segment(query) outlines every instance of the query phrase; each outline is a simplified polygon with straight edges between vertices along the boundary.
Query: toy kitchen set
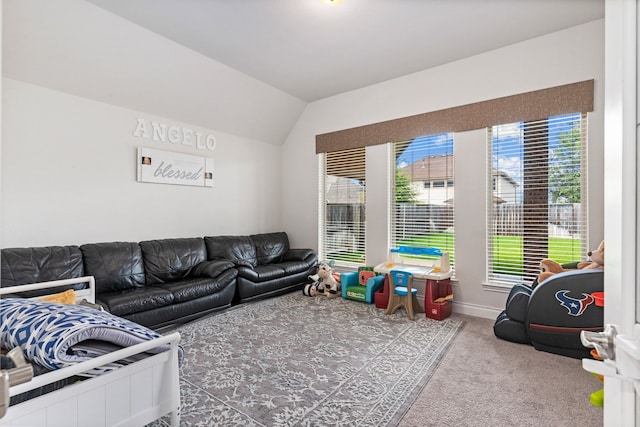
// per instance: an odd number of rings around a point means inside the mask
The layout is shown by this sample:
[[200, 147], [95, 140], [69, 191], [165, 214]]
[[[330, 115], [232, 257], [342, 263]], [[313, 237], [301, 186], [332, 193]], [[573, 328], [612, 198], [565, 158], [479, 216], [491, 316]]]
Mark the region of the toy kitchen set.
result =
[[[388, 260], [373, 268], [376, 273], [386, 274], [393, 270], [402, 270], [414, 275], [414, 285], [420, 296], [424, 291], [424, 309], [427, 317], [438, 320], [442, 320], [450, 316], [452, 311], [452, 301], [453, 296], [451, 282], [452, 271], [449, 262], [449, 252], [442, 252], [436, 248], [424, 248], [400, 246], [396, 249], [390, 249]], [[383, 295], [376, 294], [376, 307], [386, 306], [386, 301], [382, 301]], [[388, 292], [388, 286], [385, 282], [385, 287]], [[388, 301], [388, 294], [386, 296]]]

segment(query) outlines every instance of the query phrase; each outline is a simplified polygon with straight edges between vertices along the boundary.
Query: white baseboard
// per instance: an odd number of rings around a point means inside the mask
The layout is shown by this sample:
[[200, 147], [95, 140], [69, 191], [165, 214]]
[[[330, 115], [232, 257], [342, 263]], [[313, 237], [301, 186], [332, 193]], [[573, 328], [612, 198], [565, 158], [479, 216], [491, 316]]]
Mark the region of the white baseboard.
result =
[[473, 316], [483, 318], [491, 319], [495, 319], [502, 311], [501, 309], [497, 309], [492, 307], [483, 306], [472, 304], [456, 302], [454, 299], [452, 310], [455, 313]]

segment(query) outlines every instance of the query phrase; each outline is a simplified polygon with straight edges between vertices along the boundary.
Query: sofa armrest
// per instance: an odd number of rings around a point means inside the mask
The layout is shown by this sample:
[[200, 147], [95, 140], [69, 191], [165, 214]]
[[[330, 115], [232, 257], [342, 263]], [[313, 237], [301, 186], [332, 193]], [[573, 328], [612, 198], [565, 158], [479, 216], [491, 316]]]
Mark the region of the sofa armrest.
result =
[[359, 281], [358, 272], [345, 272], [340, 274], [340, 280], [342, 297], [346, 299], [347, 297], [347, 287], [358, 285]]
[[384, 275], [378, 275], [369, 278], [366, 283], [366, 302], [370, 303], [370, 304], [374, 302], [374, 295], [383, 285], [385, 277]]
[[315, 256], [315, 252], [311, 249], [290, 249], [283, 254], [282, 261], [305, 261], [310, 258], [312, 260]]
[[220, 260], [213, 260], [211, 261], [205, 261], [198, 264], [193, 268], [192, 273], [193, 277], [204, 277], [215, 278], [224, 272], [234, 267], [234, 263], [230, 261]]

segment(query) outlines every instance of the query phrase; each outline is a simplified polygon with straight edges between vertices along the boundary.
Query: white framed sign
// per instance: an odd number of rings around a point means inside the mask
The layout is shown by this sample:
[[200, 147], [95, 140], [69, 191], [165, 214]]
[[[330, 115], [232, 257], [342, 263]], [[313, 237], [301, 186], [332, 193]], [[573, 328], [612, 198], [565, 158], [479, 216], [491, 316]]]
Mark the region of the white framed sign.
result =
[[137, 181], [142, 182], [181, 185], [213, 187], [214, 183], [214, 159], [206, 157], [139, 147], [137, 151]]

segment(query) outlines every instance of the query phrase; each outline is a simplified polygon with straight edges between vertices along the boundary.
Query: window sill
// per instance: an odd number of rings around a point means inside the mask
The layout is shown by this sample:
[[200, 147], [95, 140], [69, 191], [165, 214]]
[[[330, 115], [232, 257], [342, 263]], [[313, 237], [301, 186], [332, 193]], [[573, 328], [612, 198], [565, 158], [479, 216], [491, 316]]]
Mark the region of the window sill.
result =
[[492, 292], [503, 293], [509, 293], [512, 288], [514, 285], [513, 284], [509, 284], [497, 282], [484, 282], [483, 280], [482, 284], [483, 290]]

